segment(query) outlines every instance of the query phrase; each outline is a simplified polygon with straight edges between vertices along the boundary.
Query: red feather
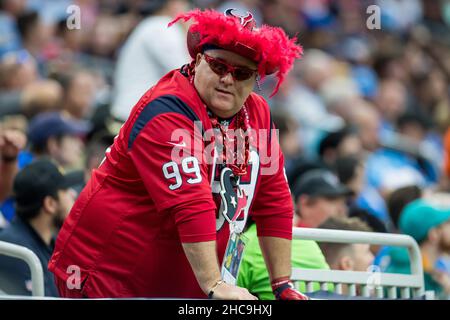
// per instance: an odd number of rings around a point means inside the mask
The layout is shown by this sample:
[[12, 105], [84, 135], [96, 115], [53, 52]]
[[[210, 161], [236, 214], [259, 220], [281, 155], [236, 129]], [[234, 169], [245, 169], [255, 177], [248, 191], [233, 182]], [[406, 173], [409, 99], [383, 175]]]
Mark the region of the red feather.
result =
[[224, 48], [233, 48], [237, 42], [253, 49], [255, 54], [251, 59], [258, 63], [258, 72], [262, 78], [266, 75], [276, 72], [276, 76], [278, 79], [277, 85], [271, 95], [271, 97], [276, 93], [288, 72], [292, 69], [295, 59], [300, 58], [303, 52], [302, 46], [296, 44], [297, 38], [295, 37], [290, 39], [281, 28], [266, 25], [250, 30], [241, 25], [239, 19], [234, 18], [213, 10], [208, 10], [202, 11], [198, 9], [186, 13], [178, 15], [173, 21], [169, 23], [169, 27], [180, 20], [187, 21], [192, 19], [196, 22], [190, 27], [190, 32], [200, 34], [202, 39], [198, 46], [208, 43], [217, 45]]

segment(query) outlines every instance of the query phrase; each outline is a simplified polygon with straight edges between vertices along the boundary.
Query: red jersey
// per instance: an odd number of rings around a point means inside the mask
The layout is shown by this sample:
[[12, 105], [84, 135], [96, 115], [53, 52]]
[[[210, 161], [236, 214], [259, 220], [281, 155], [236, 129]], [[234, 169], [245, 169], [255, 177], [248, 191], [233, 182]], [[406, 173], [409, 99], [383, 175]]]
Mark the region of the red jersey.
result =
[[[59, 233], [54, 253], [49, 263], [49, 268], [60, 281], [66, 281], [72, 274], [67, 271], [77, 265], [80, 269], [82, 292], [87, 297], [155, 297], [202, 298], [206, 297], [200, 288], [182, 248], [182, 243], [217, 240], [217, 257], [222, 261], [229, 235], [229, 226], [222, 216], [216, 216], [220, 202], [215, 201], [220, 190], [218, 165], [205, 160], [204, 148], [209, 144], [202, 139], [198, 145], [198, 132], [211, 129], [211, 122], [206, 108], [192, 84], [178, 69], [166, 75], [138, 101], [100, 166], [94, 171], [90, 180], [81, 193]], [[261, 170], [270, 165], [261, 161], [258, 148], [253, 146], [246, 176], [241, 177], [240, 184], [248, 197], [244, 215], [251, 215], [257, 224], [259, 236], [271, 236], [291, 239], [293, 210], [289, 188], [284, 174], [283, 157], [278, 147], [276, 158], [278, 169], [272, 174], [261, 174]], [[268, 129], [270, 144], [278, 144], [277, 137], [269, 136], [272, 126], [269, 108], [264, 99], [253, 92], [246, 101], [251, 129]], [[173, 152], [178, 148], [191, 150], [193, 154], [174, 158]], [[234, 125], [231, 119], [230, 128]]]

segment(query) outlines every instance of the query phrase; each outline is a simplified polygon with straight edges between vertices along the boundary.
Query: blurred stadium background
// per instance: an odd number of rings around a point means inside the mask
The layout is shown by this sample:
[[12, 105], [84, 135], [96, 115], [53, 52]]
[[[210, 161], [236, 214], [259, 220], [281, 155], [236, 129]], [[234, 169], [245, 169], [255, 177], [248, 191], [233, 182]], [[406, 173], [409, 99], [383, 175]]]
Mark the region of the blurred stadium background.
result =
[[[75, 197], [99, 163], [137, 99], [164, 74], [190, 61], [184, 40], [188, 25], [167, 28], [167, 23], [177, 14], [194, 7], [219, 9], [236, 8], [241, 12], [251, 11], [258, 22], [282, 27], [290, 36], [296, 36], [304, 48], [304, 58], [298, 62], [276, 96], [269, 99], [274, 83], [270, 77], [263, 79], [259, 93], [268, 99], [286, 160], [286, 171], [292, 190], [305, 172], [315, 169], [332, 171], [354, 194], [345, 200], [344, 216], [362, 219], [372, 232], [409, 233], [397, 225], [401, 215], [410, 202], [427, 201], [426, 208], [449, 216], [450, 163], [450, 0], [193, 0], [0, 0], [0, 136], [11, 130], [22, 132], [27, 138], [26, 146], [19, 152], [18, 165], [21, 169], [38, 156], [50, 156], [72, 176]], [[433, 252], [439, 252], [430, 265], [424, 262], [426, 285], [444, 299], [450, 297], [450, 269], [445, 270], [450, 252], [450, 231], [447, 227]], [[14, 203], [6, 176], [3, 171], [0, 197], [0, 228], [6, 228], [14, 216]], [[391, 265], [397, 254], [382, 247], [372, 247], [373, 263], [385, 271], [402, 272]], [[419, 243], [424, 256], [431, 252], [427, 244]], [[444, 266], [437, 276], [437, 260]], [[426, 210], [420, 206], [409, 210]]]

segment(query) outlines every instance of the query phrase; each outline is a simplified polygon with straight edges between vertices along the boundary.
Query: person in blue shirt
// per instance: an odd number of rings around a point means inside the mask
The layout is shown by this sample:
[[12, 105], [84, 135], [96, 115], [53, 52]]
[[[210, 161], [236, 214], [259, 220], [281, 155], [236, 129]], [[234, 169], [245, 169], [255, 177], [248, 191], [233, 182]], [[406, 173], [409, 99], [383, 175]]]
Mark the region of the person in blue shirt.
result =
[[[17, 175], [14, 181], [13, 190], [15, 202], [16, 214], [10, 225], [0, 232], [0, 240], [26, 247], [35, 253], [41, 262], [44, 273], [45, 296], [59, 296], [54, 282], [53, 275], [46, 267], [54, 249], [54, 239], [64, 220], [74, 203], [74, 197], [66, 177], [60, 171], [54, 163], [47, 159], [40, 159], [22, 169]], [[24, 261], [14, 258], [0, 255], [0, 289], [8, 294], [31, 295], [31, 273], [28, 266]]]

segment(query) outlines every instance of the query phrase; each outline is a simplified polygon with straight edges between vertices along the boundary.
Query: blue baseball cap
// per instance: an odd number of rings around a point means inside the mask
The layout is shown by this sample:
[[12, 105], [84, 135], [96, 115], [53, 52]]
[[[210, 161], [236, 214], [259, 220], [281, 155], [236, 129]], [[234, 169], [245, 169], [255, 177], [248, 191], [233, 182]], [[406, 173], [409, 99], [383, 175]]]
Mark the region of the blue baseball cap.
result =
[[450, 206], [446, 206], [440, 205], [428, 199], [417, 199], [408, 204], [403, 210], [399, 219], [399, 228], [402, 232], [411, 236], [419, 243], [426, 239], [429, 231], [434, 228], [450, 220]]
[[36, 146], [40, 146], [46, 143], [49, 138], [52, 137], [64, 135], [70, 135], [83, 137], [88, 133], [91, 127], [87, 121], [75, 120], [65, 117], [59, 112], [46, 112], [36, 115], [31, 121], [28, 128], [28, 137], [31, 143]]

